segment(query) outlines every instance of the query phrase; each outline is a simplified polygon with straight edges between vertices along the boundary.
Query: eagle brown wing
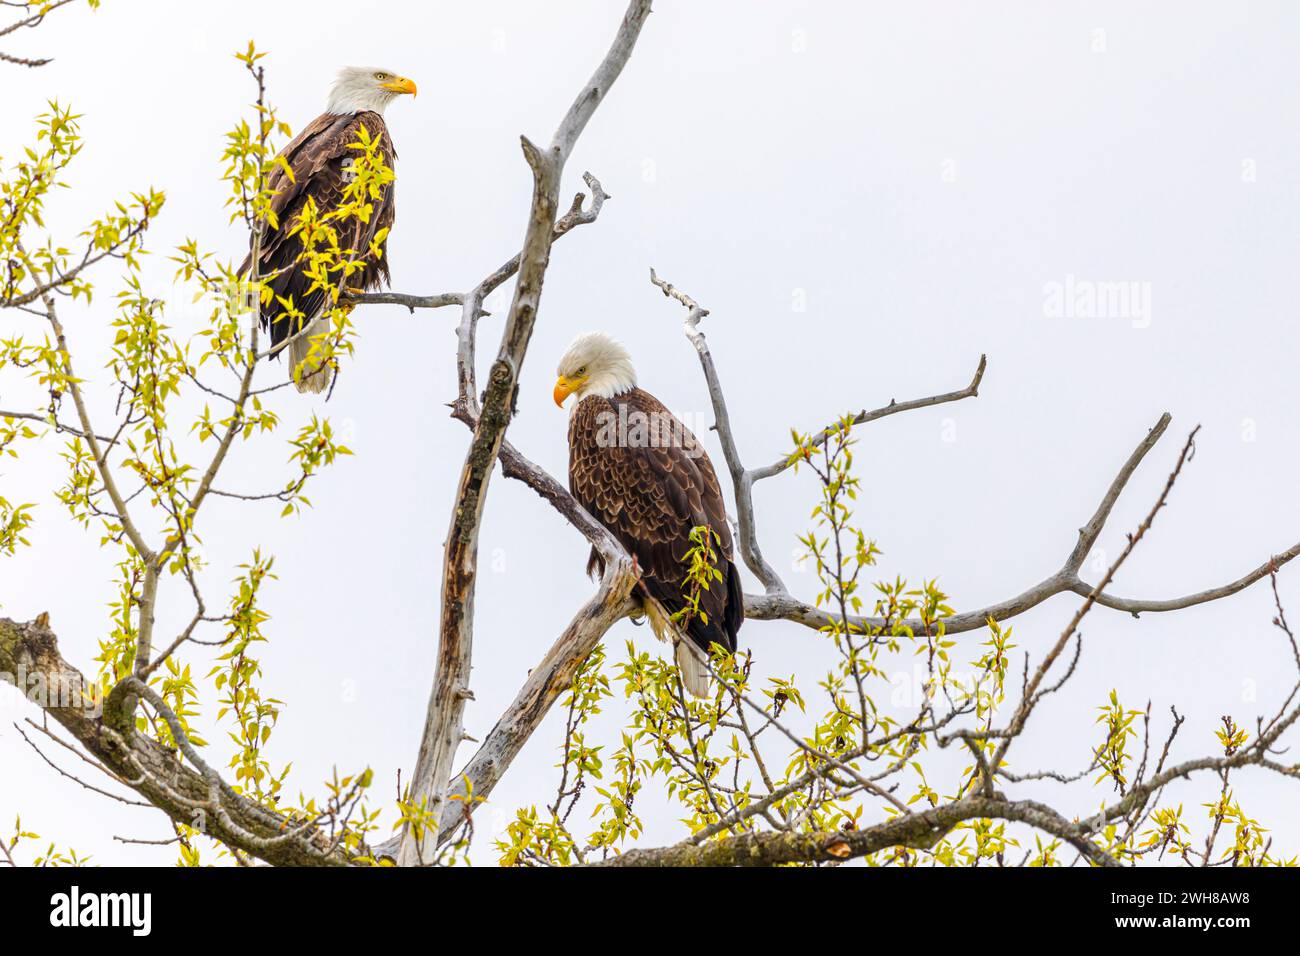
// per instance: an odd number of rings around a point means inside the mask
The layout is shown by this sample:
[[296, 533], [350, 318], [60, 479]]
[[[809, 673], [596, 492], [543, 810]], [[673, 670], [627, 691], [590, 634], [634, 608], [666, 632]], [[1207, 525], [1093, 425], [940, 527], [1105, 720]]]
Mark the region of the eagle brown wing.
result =
[[[581, 402], [570, 419], [570, 488], [575, 497], [637, 560], [643, 590], [673, 614], [686, 607], [686, 562], [692, 528], [707, 526], [718, 536], [718, 568], [723, 577], [700, 595], [700, 607], [707, 617], [693, 616], [686, 629], [694, 643], [706, 650], [713, 641], [734, 652], [737, 633], [743, 618], [743, 594], [720, 484], [707, 455], [692, 433], [655, 398], [639, 388], [610, 399], [590, 395]], [[650, 423], [638, 433], [638, 422]]]
[[[263, 325], [269, 324], [273, 347], [300, 330], [298, 324], [289, 320], [283, 301], [289, 301], [305, 315], [305, 324], [325, 309], [329, 292], [322, 288], [312, 289], [312, 281], [303, 275], [298, 263], [304, 248], [294, 228], [309, 198], [322, 215], [342, 206], [347, 170], [358, 151], [348, 145], [357, 142], [362, 126], [372, 138], [378, 138], [384, 162], [391, 168], [397, 157], [384, 120], [378, 113], [364, 111], [354, 114], [323, 114], [301, 131], [279, 155], [285, 162], [274, 164], [267, 186], [276, 193], [271, 205], [278, 225], [262, 234], [258, 273], [271, 287], [274, 297], [263, 313]], [[377, 260], [368, 258], [368, 249], [380, 229], [391, 228], [395, 217], [394, 184], [387, 185], [367, 223], [351, 217], [337, 224], [339, 248], [367, 258], [367, 266], [349, 279], [349, 284], [372, 290], [390, 279], [385, 247]], [[249, 273], [252, 251], [238, 270], [241, 276]]]

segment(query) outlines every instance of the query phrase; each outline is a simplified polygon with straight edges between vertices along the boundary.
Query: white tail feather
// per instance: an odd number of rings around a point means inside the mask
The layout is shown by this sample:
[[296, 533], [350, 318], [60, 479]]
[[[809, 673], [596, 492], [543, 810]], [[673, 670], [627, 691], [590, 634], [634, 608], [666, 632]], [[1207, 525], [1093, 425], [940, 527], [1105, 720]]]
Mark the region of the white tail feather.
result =
[[684, 686], [696, 698], [706, 698], [710, 696], [710, 670], [700, 651], [686, 639], [676, 641], [675, 655]]
[[[289, 371], [294, 380], [295, 386], [300, 393], [323, 393], [328, 387], [331, 380], [331, 371], [329, 367], [320, 367], [316, 363], [308, 361], [313, 338], [329, 331], [329, 323], [322, 317], [318, 317], [309, 324], [306, 332], [297, 336], [291, 341], [289, 349]], [[300, 379], [296, 378], [300, 364], [302, 367]]]
[[674, 647], [676, 659], [684, 686], [694, 697], [705, 698], [710, 697], [710, 668], [702, 652], [692, 644], [688, 638], [681, 634], [680, 630], [657, 601], [650, 599], [645, 602], [644, 607], [656, 637]]

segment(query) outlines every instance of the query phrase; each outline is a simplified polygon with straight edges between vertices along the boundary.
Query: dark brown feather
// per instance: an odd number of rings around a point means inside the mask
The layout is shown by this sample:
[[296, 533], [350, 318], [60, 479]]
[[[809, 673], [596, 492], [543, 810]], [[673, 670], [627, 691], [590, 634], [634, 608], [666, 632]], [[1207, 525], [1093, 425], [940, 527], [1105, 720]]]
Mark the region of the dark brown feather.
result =
[[[691, 529], [705, 525], [718, 535], [720, 581], [701, 594], [700, 607], [707, 615], [707, 624], [698, 616], [689, 621], [687, 632], [694, 643], [706, 651], [714, 641], [733, 653], [744, 614], [740, 574], [733, 561], [733, 544], [720, 485], [709, 458], [692, 433], [651, 394], [637, 388], [611, 399], [588, 395], [572, 413], [569, 426], [570, 488], [575, 497], [637, 559], [643, 590], [674, 614], [688, 605], [684, 590]], [[643, 429], [639, 437], [637, 421], [659, 422], [660, 428]], [[593, 550], [589, 570], [599, 568], [599, 559]]]
[[[311, 280], [303, 276], [297, 264], [304, 250], [298, 234], [292, 231], [308, 200], [312, 199], [321, 215], [340, 207], [346, 183], [343, 176], [358, 152], [348, 146], [357, 141], [362, 125], [373, 139], [377, 137], [385, 164], [391, 168], [397, 157], [382, 115], [364, 110], [354, 114], [323, 114], [306, 127], [279, 153], [292, 172], [291, 178], [277, 162], [267, 183], [276, 194], [272, 204], [279, 226], [263, 234], [258, 272], [271, 287], [275, 298], [262, 311], [263, 328], [269, 324], [273, 347], [300, 330], [300, 324], [290, 321], [281, 300], [290, 301], [305, 314], [304, 325], [323, 311], [329, 293], [324, 288], [311, 289]], [[389, 273], [385, 241], [378, 260], [368, 256], [369, 247], [380, 229], [391, 228], [395, 217], [394, 184], [388, 184], [368, 223], [351, 217], [338, 225], [340, 247], [366, 258], [366, 267], [347, 281], [369, 291], [388, 284]], [[238, 271], [245, 276], [251, 267], [252, 249]]]

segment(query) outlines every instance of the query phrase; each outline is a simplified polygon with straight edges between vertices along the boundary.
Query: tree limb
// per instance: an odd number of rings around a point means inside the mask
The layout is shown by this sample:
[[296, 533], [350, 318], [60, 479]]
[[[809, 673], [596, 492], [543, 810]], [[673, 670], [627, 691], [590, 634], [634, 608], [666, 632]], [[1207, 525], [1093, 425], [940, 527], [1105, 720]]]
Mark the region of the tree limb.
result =
[[1033, 801], [1017, 801], [979, 796], [962, 799], [862, 829], [815, 833], [795, 832], [750, 832], [698, 845], [687, 843], [656, 849], [635, 849], [591, 866], [677, 867], [682, 866], [769, 866], [788, 863], [815, 862], [835, 863], [898, 846], [919, 849], [931, 847], [963, 821], [975, 819], [1004, 819], [1025, 823], [1067, 840], [1098, 866], [1119, 866], [1117, 861], [1087, 839], [1087, 832], [1078, 824], [1066, 820], [1053, 809]]
[[[411, 784], [411, 801], [423, 805], [431, 817], [440, 820], [451, 763], [463, 735], [463, 714], [471, 664], [473, 599], [477, 573], [478, 533], [488, 485], [511, 414], [519, 376], [537, 314], [557, 218], [560, 185], [565, 163], [583, 129], [626, 63], [650, 11], [650, 0], [632, 0], [609, 52], [560, 123], [548, 150], [541, 151], [525, 138], [521, 142], [534, 179], [533, 196], [513, 300], [462, 471], [444, 551], [439, 654], [420, 750]], [[405, 827], [397, 862], [407, 865], [430, 862], [434, 848], [420, 845], [411, 826]]]
[[[746, 565], [765, 587], [764, 595], [745, 594], [745, 617], [758, 620], [787, 620], [816, 629], [824, 628], [831, 619], [827, 611], [795, 598], [763, 557], [758, 543], [752, 495], [754, 482], [783, 473], [794, 462], [788, 457], [757, 469], [746, 469], [736, 447], [723, 390], [704, 334], [698, 326], [709, 311], [651, 270], [651, 283], [688, 309], [683, 331], [699, 355], [715, 415], [715, 426], [732, 479], [736, 504], [740, 551]], [[1079, 570], [1097, 540], [1115, 504], [1136, 469], [1164, 433], [1172, 419], [1166, 411], [1137, 446], [1112, 481], [1093, 516], [1079, 529], [1079, 538], [1060, 569], [1019, 594], [983, 608], [954, 615], [943, 620], [947, 634], [982, 629], [990, 618], [999, 621], [1010, 619], [1063, 592], [1089, 597], [1095, 589], [1080, 578]], [[1094, 596], [1095, 604], [1136, 614], [1181, 609], [1236, 594], [1300, 554], [1299, 542], [1233, 582], [1183, 597], [1169, 600], [1137, 600], [1100, 592]], [[982, 355], [973, 378], [964, 389], [860, 411], [852, 420], [857, 425], [898, 413], [976, 397], [986, 368], [986, 358]], [[882, 618], [850, 615], [845, 618], [850, 627], [864, 631], [886, 625]], [[904, 620], [898, 624], [918, 632], [925, 626], [920, 620]], [[814, 448], [824, 443], [829, 431], [824, 429], [811, 441]]]
[[[276, 865], [347, 865], [351, 860], [309, 821], [300, 824], [236, 794], [199, 759], [193, 770], [178, 759], [176, 753], [135, 731], [132, 718], [105, 701], [103, 715], [98, 714], [99, 690], [60, 655], [55, 634], [41, 621], [22, 624], [0, 617], [0, 679], [15, 686], [61, 726], [109, 772], [179, 824], [203, 830], [210, 837]], [[141, 682], [129, 677], [135, 693], [147, 695], [156, 706], [161, 699]], [[190, 759], [198, 758], [182, 732], [177, 738]]]

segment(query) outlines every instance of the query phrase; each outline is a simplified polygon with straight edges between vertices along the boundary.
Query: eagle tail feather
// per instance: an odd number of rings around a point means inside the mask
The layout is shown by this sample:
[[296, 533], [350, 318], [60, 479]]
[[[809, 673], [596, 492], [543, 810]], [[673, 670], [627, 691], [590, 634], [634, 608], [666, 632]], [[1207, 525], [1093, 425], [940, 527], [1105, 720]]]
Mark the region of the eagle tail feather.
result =
[[711, 678], [709, 666], [703, 658], [702, 653], [687, 640], [678, 640], [675, 649], [675, 656], [684, 686], [696, 698], [708, 698], [710, 694], [710, 686]]
[[643, 601], [643, 607], [650, 621], [653, 631], [658, 639], [672, 645], [675, 651], [675, 657], [683, 683], [692, 695], [699, 698], [709, 698], [711, 672], [703, 651], [699, 650], [688, 636], [682, 633], [681, 629], [659, 601], [647, 595]]
[[[310, 355], [313, 338], [329, 331], [328, 321], [321, 317], [316, 317], [307, 328], [305, 333], [294, 338], [290, 343], [289, 353], [290, 359], [289, 369], [296, 388], [301, 393], [319, 394], [327, 389], [331, 380], [331, 370], [327, 365], [323, 367], [310, 360]], [[302, 366], [300, 379], [297, 370]]]

